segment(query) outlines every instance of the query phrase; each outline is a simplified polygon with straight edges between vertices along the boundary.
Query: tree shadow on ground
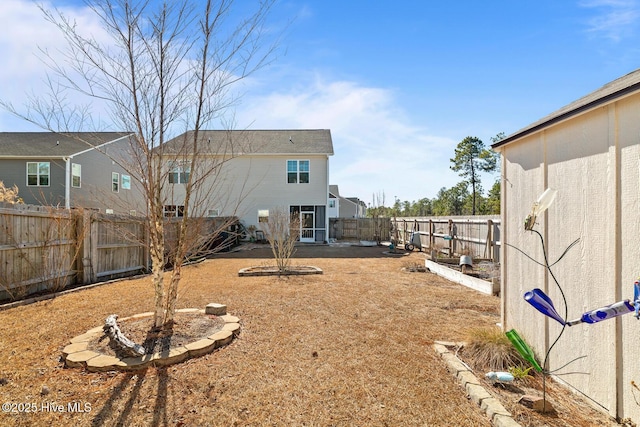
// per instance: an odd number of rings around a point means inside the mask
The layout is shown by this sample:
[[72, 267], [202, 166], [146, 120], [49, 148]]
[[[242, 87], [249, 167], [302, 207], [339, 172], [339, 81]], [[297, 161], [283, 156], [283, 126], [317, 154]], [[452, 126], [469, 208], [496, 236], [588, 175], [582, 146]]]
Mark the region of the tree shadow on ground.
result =
[[[135, 405], [139, 398], [141, 389], [147, 376], [148, 368], [138, 372], [132, 373], [127, 373], [119, 384], [112, 390], [111, 395], [98, 413], [93, 419], [91, 423], [92, 427], [110, 426], [112, 425], [121, 427], [131, 425], [130, 418]], [[153, 427], [169, 425], [166, 408], [167, 404], [167, 397], [169, 378], [166, 366], [156, 368], [158, 384], [153, 413], [153, 418], [150, 424]], [[117, 402], [126, 399], [121, 409]], [[112, 416], [119, 411], [118, 418], [112, 421]], [[134, 379], [136, 380], [129, 392], [125, 391], [130, 387]]]
[[[110, 425], [123, 426], [127, 425], [127, 419], [130, 415], [145, 378], [147, 369], [134, 373], [127, 373], [122, 380], [112, 391], [111, 395], [108, 399], [105, 404], [92, 421], [92, 427], [96, 427], [106, 425]], [[115, 423], [107, 422], [114, 410], [114, 405], [119, 399], [123, 397], [123, 393], [129, 386], [133, 378], [137, 378], [123, 409]]]
[[155, 427], [160, 425], [167, 426], [168, 422], [166, 409], [167, 403], [167, 395], [169, 378], [166, 366], [157, 368], [158, 378], [158, 382], [156, 400], [154, 407], [154, 414], [151, 426]]

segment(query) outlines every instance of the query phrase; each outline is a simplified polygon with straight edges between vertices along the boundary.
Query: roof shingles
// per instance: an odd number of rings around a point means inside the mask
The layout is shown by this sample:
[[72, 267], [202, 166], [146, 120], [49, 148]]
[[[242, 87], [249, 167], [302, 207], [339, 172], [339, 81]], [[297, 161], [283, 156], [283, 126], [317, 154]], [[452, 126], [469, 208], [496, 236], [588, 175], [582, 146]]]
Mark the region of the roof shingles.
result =
[[84, 132], [65, 134], [61, 134], [50, 132], [0, 132], [0, 158], [17, 157], [26, 157], [57, 158], [68, 157], [91, 148], [110, 142], [114, 141], [128, 135], [128, 133], [116, 132], [100, 132], [96, 133]]

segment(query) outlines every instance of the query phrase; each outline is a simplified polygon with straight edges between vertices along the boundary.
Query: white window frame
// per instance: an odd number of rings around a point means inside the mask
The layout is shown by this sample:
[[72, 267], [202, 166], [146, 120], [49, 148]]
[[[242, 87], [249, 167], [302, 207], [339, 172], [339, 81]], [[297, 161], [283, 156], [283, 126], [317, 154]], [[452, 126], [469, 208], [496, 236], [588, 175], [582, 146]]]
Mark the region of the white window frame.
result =
[[183, 217], [184, 215], [184, 206], [182, 205], [163, 205], [163, 216], [168, 218]]
[[[81, 188], [81, 164], [72, 163], [71, 166], [71, 186], [74, 188]], [[75, 183], [75, 179], [77, 176], [77, 186]]]
[[207, 214], [208, 217], [218, 217], [219, 215], [219, 209], [208, 209]]
[[168, 178], [169, 184], [186, 184], [189, 179], [191, 171], [189, 166], [179, 162], [174, 162], [170, 164], [170, 168]]
[[[310, 184], [310, 160], [306, 159], [288, 159], [286, 162], [286, 182], [289, 184]], [[289, 170], [289, 166], [291, 162], [295, 162], [295, 170]], [[290, 174], [295, 174], [295, 182], [291, 182], [289, 178]], [[301, 182], [301, 178], [302, 174], [306, 174], [307, 179], [306, 182]], [[306, 163], [307, 167], [307, 170], [302, 171], [301, 164]]]
[[111, 182], [111, 186], [112, 192], [119, 193], [120, 185], [120, 174], [116, 172], [112, 172]]
[[[51, 167], [50, 162], [27, 162], [26, 171], [26, 185], [29, 187], [49, 187], [51, 180]], [[36, 174], [29, 173], [29, 166], [34, 164], [36, 165]], [[47, 173], [40, 174], [40, 167], [45, 164], [47, 165]], [[29, 184], [29, 176], [31, 175], [36, 177], [36, 184]], [[41, 177], [45, 176], [47, 177], [47, 184], [41, 184]]]
[[122, 174], [121, 177], [121, 188], [124, 190], [130, 190], [131, 188], [131, 179], [130, 175]]

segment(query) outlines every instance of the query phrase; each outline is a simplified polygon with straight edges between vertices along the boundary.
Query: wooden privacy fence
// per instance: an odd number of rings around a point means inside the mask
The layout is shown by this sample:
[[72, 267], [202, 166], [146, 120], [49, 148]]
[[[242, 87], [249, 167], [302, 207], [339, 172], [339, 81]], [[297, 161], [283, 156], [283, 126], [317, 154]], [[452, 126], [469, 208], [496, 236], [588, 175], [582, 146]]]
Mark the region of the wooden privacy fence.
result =
[[0, 208], [0, 300], [21, 298], [40, 291], [59, 291], [70, 285], [90, 283], [135, 274], [145, 270], [149, 264], [144, 221], [141, 217], [122, 217], [81, 210], [72, 211], [47, 207], [18, 206], [14, 208]]
[[330, 218], [330, 230], [329, 237], [334, 239], [343, 240], [387, 241], [389, 240], [391, 225], [391, 218]]
[[411, 244], [424, 250], [435, 250], [445, 253], [449, 256], [462, 255], [469, 255], [477, 259], [486, 259], [496, 262], [500, 262], [500, 228], [501, 222], [500, 217], [476, 216], [469, 217], [433, 217], [411, 218], [392, 218], [394, 239], [401, 248], [406, 244]]
[[[0, 300], [14, 300], [42, 291], [59, 291], [70, 285], [92, 283], [137, 274], [148, 270], [150, 263], [146, 217], [108, 215], [86, 210], [67, 210], [48, 207], [17, 205], [13, 207], [4, 207], [0, 202]], [[238, 219], [207, 218], [198, 221], [199, 226], [196, 230], [209, 250], [214, 246], [221, 244], [220, 236], [225, 236], [224, 245], [230, 245], [230, 239], [225, 229], [234, 227]], [[172, 244], [173, 226], [168, 225], [165, 239], [168, 249]]]
[[74, 261], [77, 253], [76, 217], [68, 212], [60, 211], [52, 215], [47, 211], [0, 209], [0, 299], [15, 299], [47, 288], [61, 289], [73, 281], [77, 271]]

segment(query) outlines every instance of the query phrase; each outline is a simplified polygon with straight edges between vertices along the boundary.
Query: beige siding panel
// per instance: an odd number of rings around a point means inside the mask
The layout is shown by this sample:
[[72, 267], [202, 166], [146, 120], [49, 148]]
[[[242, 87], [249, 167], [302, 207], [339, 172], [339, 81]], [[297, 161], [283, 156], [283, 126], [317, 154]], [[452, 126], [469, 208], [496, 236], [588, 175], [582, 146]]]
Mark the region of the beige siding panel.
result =
[[[507, 148], [503, 193], [507, 203], [502, 216], [503, 240], [511, 246], [502, 245], [502, 295], [505, 300], [503, 311], [503, 322], [507, 330], [515, 328], [534, 350], [541, 360], [544, 355], [545, 344], [544, 322], [532, 322], [533, 310], [522, 298], [523, 293], [535, 287], [544, 288], [544, 272], [542, 268], [529, 260], [521, 251], [538, 260], [543, 258], [538, 237], [532, 233], [524, 231], [524, 220], [530, 212], [532, 204], [544, 189], [544, 177], [542, 165], [544, 157], [544, 146], [541, 134], [533, 136], [522, 142], [511, 144]], [[540, 218], [538, 222], [544, 225], [544, 218]]]
[[[328, 195], [327, 156], [244, 156], [235, 158], [225, 163], [220, 171], [207, 177], [204, 187], [208, 194], [198, 194], [196, 199], [208, 201], [202, 204], [204, 213], [208, 209], [218, 209], [221, 216], [236, 216], [246, 225], [257, 224], [257, 209], [272, 209], [279, 207], [288, 209], [290, 205], [326, 205]], [[288, 159], [310, 160], [310, 184], [287, 184], [286, 163]], [[180, 205], [184, 199], [184, 185], [166, 185], [169, 189], [168, 197], [172, 204]]]
[[[561, 189], [549, 214], [548, 242], [550, 261], [554, 262], [571, 242], [579, 237], [580, 241], [553, 270], [566, 295], [570, 319], [579, 317], [583, 312], [616, 302], [615, 240], [615, 214], [616, 208], [615, 189], [616, 185], [615, 148], [614, 136], [609, 131], [609, 108], [603, 107], [547, 130], [547, 156], [549, 187]], [[562, 376], [563, 380], [583, 391], [609, 411], [615, 410], [615, 347], [611, 344], [606, 347], [590, 345], [586, 343], [615, 343], [615, 320], [590, 325], [581, 324], [568, 328], [550, 355], [550, 369], [560, 367], [575, 357], [586, 356], [568, 367], [565, 371], [590, 373]], [[561, 295], [555, 284], [550, 282], [549, 295], [562, 308]], [[550, 341], [554, 340], [560, 330], [560, 326], [554, 323], [550, 331]]]
[[[640, 274], [640, 247], [638, 241], [640, 234], [640, 120], [640, 95], [620, 102], [617, 107], [620, 148], [620, 169], [621, 173], [620, 186], [620, 248], [621, 264], [620, 285], [622, 289], [622, 298], [632, 298], [633, 294], [632, 283]], [[631, 418], [638, 422], [640, 418], [640, 406], [637, 404], [640, 392], [632, 386], [630, 382], [640, 383], [640, 360], [637, 356], [637, 343], [640, 324], [631, 314], [621, 317], [621, 333], [622, 353], [619, 363], [621, 408], [620, 418]]]

